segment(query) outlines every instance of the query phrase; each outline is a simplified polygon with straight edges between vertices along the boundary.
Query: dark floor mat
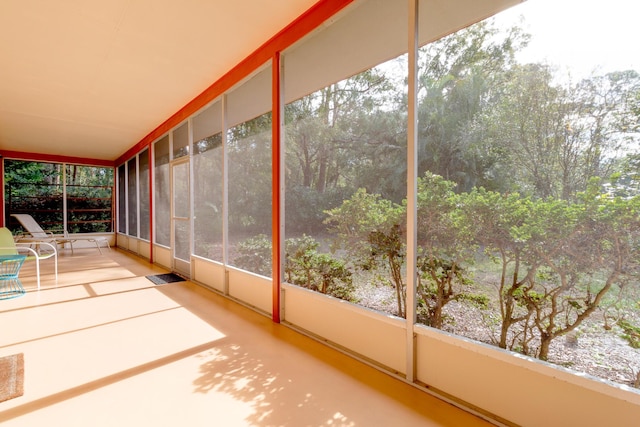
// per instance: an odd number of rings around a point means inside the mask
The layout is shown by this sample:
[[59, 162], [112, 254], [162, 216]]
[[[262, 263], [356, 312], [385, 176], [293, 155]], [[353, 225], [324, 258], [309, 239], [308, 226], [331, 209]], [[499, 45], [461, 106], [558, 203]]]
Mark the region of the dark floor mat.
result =
[[169, 283], [180, 282], [185, 281], [185, 279], [178, 275], [173, 273], [167, 274], [162, 274], [146, 276], [150, 281], [157, 285], [160, 285]]

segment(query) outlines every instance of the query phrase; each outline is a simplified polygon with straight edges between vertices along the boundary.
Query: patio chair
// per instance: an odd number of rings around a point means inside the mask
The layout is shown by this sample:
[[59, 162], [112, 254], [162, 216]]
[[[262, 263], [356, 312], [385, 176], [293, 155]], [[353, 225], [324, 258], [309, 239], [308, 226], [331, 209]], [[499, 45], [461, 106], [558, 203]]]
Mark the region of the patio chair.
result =
[[5, 227], [0, 227], [0, 256], [7, 255], [19, 255], [20, 253], [27, 254], [25, 260], [28, 261], [35, 260], [36, 266], [37, 287], [40, 291], [40, 260], [54, 258], [55, 279], [57, 283], [58, 277], [58, 265], [56, 245], [46, 242], [38, 242], [38, 245], [41, 245], [48, 249], [47, 251], [37, 250], [30, 247], [33, 243], [25, 243], [27, 244], [16, 243], [10, 230]]
[[109, 241], [105, 237], [83, 236], [69, 236], [65, 229], [61, 234], [57, 234], [50, 231], [45, 231], [31, 215], [27, 214], [12, 214], [11, 216], [17, 219], [30, 236], [18, 238], [20, 242], [29, 242], [33, 243], [44, 242], [53, 242], [57, 245], [62, 245], [63, 248], [67, 242], [70, 246], [72, 254], [74, 253], [73, 243], [79, 240], [83, 240], [94, 243], [102, 255], [101, 244], [105, 244], [110, 249]]

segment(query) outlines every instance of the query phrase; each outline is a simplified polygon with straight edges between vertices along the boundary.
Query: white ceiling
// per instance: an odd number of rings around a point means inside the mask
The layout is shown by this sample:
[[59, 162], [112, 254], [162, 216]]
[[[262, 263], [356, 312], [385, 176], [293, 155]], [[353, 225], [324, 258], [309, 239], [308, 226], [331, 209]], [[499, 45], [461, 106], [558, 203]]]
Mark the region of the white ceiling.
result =
[[0, 0], [0, 150], [5, 150], [106, 160], [115, 160], [219, 78], [314, 4], [316, 0]]

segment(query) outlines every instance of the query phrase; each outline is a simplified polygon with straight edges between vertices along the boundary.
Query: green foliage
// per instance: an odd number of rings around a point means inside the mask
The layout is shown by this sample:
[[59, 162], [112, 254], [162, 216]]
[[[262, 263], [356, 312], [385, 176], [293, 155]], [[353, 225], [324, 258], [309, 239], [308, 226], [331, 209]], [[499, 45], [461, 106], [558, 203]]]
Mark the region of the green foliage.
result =
[[629, 278], [637, 276], [640, 221], [637, 200], [612, 199], [601, 194], [598, 180], [591, 181], [585, 192], [578, 194], [573, 202], [551, 198], [533, 200], [530, 205], [530, 216], [518, 226], [518, 235], [521, 240], [520, 250], [525, 264], [529, 269], [522, 281], [514, 282], [506, 287], [506, 292], [511, 295], [520, 307], [524, 307], [527, 314], [521, 317], [503, 318], [509, 328], [519, 321], [524, 322], [523, 327], [537, 331], [542, 342], [536, 356], [546, 359], [551, 341], [575, 329], [599, 307], [605, 295], [613, 289], [624, 285]]
[[286, 239], [285, 248], [286, 255], [285, 276], [287, 282], [304, 287], [345, 300], [354, 301], [354, 288], [351, 271], [347, 267], [345, 262], [328, 254], [318, 252], [319, 243], [309, 236], [304, 235], [299, 238]]
[[332, 250], [344, 248], [360, 267], [365, 270], [388, 269], [395, 292], [399, 316], [404, 316], [404, 297], [406, 290], [401, 271], [405, 256], [403, 224], [405, 208], [381, 197], [380, 195], [367, 193], [366, 189], [360, 189], [349, 199], [344, 201], [340, 207], [326, 211], [327, 217], [325, 221], [329, 226], [329, 230], [334, 236]]
[[[332, 296], [354, 302], [354, 289], [351, 272], [347, 267], [344, 261], [317, 251], [319, 244], [316, 240], [309, 236], [303, 235], [302, 237], [287, 239], [285, 243], [285, 280], [289, 283], [308, 288]], [[268, 236], [261, 234], [238, 243], [238, 255], [233, 262], [239, 267], [266, 276], [270, 276], [272, 271], [271, 261], [272, 257], [272, 245]]]
[[640, 349], [640, 327], [635, 325], [624, 319], [620, 319], [616, 324], [622, 328], [624, 333], [622, 335], [623, 338], [628, 341], [629, 345], [633, 348]]
[[287, 195], [285, 202], [287, 232], [293, 234], [303, 233], [318, 234], [324, 232], [325, 226], [323, 223], [326, 218], [326, 212], [317, 208], [320, 206], [330, 209], [340, 205], [346, 196], [341, 188], [332, 188], [320, 193], [309, 187], [297, 185], [287, 189]]
[[264, 234], [259, 234], [238, 243], [237, 248], [238, 254], [233, 261], [237, 266], [252, 272], [266, 276], [271, 276], [272, 270], [272, 246], [270, 238]]
[[349, 199], [343, 201], [342, 205], [336, 208], [325, 211], [327, 217], [324, 222], [329, 226], [328, 230], [334, 237], [332, 248], [336, 250], [340, 248], [346, 249], [350, 255], [361, 260], [369, 260], [371, 253], [369, 241], [371, 235], [375, 240], [375, 233], [380, 233], [391, 236], [394, 231], [398, 230], [405, 211], [403, 207], [383, 198], [377, 194], [370, 194], [365, 189], [361, 188]]
[[[104, 167], [94, 167], [75, 165], [67, 165], [65, 173], [66, 185], [62, 182], [62, 164], [6, 160], [5, 166], [6, 192], [5, 190], [6, 203], [9, 213], [27, 213], [33, 215], [44, 229], [62, 233], [64, 224], [63, 211], [64, 200], [63, 187], [66, 191], [67, 231], [72, 233], [112, 231], [112, 203], [113, 169]], [[14, 230], [20, 230], [19, 224], [10, 224]]]
[[460, 208], [462, 201], [461, 196], [455, 193], [456, 184], [428, 171], [418, 181], [417, 207], [418, 247], [417, 269], [418, 273], [418, 311], [426, 324], [436, 328], [442, 328], [445, 317], [442, 309], [450, 302], [472, 296], [468, 288], [473, 285], [468, 268], [473, 262], [477, 244], [473, 240], [474, 231], [472, 218]]
[[45, 184], [59, 184], [62, 177], [61, 165], [57, 164], [14, 160], [4, 160], [4, 174], [5, 183], [9, 185], [16, 183]]
[[[640, 228], [640, 200], [636, 198], [612, 198], [602, 193], [599, 179], [590, 180], [585, 191], [576, 195], [573, 201], [550, 197], [546, 199], [523, 197], [516, 193], [502, 194], [479, 188], [457, 195], [454, 203], [446, 205], [447, 191], [452, 191], [435, 179], [428, 188], [445, 190], [435, 198], [433, 212], [426, 211], [431, 222], [420, 223], [420, 234], [430, 230], [431, 236], [456, 235], [456, 241], [465, 242], [465, 235], [475, 245], [484, 248], [484, 252], [500, 266], [501, 272], [497, 293], [502, 321], [500, 347], [527, 349], [533, 333], [542, 341], [537, 356], [546, 359], [550, 342], [576, 328], [593, 313], [610, 290], [622, 288], [629, 280], [637, 280], [639, 268]], [[441, 237], [437, 239], [433, 238], [436, 255], [426, 266], [437, 266], [441, 269], [432, 271], [429, 285], [423, 289], [425, 302], [439, 295], [445, 301], [452, 286], [443, 286], [438, 294], [434, 284], [443, 279], [452, 280], [454, 275], [447, 276], [443, 263], [446, 259], [451, 266], [456, 259], [451, 254], [462, 253], [462, 260], [473, 259], [471, 255], [451, 250], [454, 246]], [[508, 336], [521, 337], [508, 343]], [[463, 229], [465, 224], [473, 224], [472, 228]]]
[[456, 300], [473, 302], [484, 306], [488, 301], [477, 295], [466, 292], [466, 288], [473, 284], [467, 275], [467, 271], [456, 263], [446, 259], [423, 256], [419, 256], [417, 264], [418, 274], [418, 302], [417, 307], [419, 320], [428, 325], [435, 328], [443, 328], [445, 317], [442, 309], [450, 302]]
[[457, 301], [463, 301], [471, 304], [481, 309], [488, 309], [490, 304], [490, 299], [487, 295], [481, 294], [464, 293], [460, 293], [456, 298]]
[[369, 234], [367, 241], [369, 248], [369, 255], [360, 266], [365, 270], [380, 268], [384, 266], [388, 269], [390, 276], [390, 282], [393, 286], [396, 292], [396, 301], [398, 309], [397, 314], [403, 318], [406, 314], [405, 298], [406, 300], [406, 285], [403, 279], [402, 268], [406, 255], [405, 247], [404, 243], [405, 239], [400, 224], [395, 223], [388, 227], [384, 227], [372, 230]]

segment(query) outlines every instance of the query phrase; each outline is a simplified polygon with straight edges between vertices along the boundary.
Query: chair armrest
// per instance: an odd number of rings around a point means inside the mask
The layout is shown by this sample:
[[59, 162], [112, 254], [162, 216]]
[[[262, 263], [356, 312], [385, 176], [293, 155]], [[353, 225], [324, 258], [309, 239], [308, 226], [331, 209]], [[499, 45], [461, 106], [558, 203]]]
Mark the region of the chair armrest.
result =
[[[20, 250], [30, 252], [34, 257], [45, 259], [55, 255], [57, 256], [57, 251], [56, 246], [50, 243], [41, 241], [35, 241], [35, 240], [28, 243], [17, 243], [15, 248], [19, 252]], [[30, 247], [34, 244], [48, 246], [52, 252], [43, 255], [36, 250]]]
[[27, 246], [16, 246], [18, 245], [11, 247], [0, 247], [0, 251], [5, 250], [15, 251], [14, 253], [18, 254], [22, 251], [23, 252], [31, 253], [32, 255], [30, 256], [38, 256], [37, 252], [33, 249]]
[[27, 238], [31, 238], [31, 234], [27, 232], [17, 232], [17, 233], [13, 235], [14, 242], [17, 242], [23, 239]]
[[52, 240], [57, 239], [65, 239], [69, 238], [69, 234], [67, 230], [63, 229], [58, 229], [60, 230], [47, 230], [43, 231], [47, 234], [47, 238]]

